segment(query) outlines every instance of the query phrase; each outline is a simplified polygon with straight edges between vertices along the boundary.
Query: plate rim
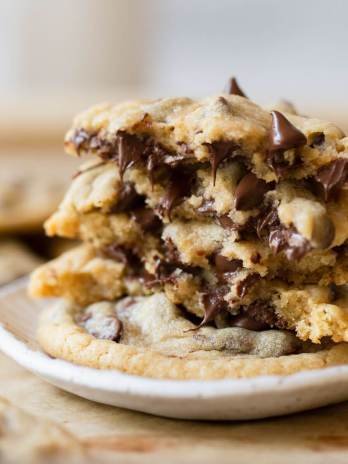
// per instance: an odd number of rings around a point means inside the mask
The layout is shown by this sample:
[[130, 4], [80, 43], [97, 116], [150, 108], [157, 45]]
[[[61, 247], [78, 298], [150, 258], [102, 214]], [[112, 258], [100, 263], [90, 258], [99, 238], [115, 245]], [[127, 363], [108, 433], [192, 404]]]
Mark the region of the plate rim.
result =
[[[266, 375], [250, 378], [206, 380], [185, 380], [157, 379], [128, 374], [115, 370], [103, 370], [82, 366], [60, 359], [54, 359], [41, 351], [30, 348], [24, 342], [20, 340], [0, 322], [0, 350], [23, 367], [43, 377], [49, 377], [58, 381], [67, 382], [87, 388], [91, 388], [107, 392], [122, 393], [167, 399], [173, 399], [184, 398], [188, 399], [201, 398], [212, 398], [226, 396], [246, 396], [257, 393], [282, 392], [307, 388], [311, 385], [317, 387], [322, 384], [335, 383], [340, 380], [348, 382], [348, 365], [333, 366], [282, 376], [278, 375]], [[25, 276], [0, 288], [0, 305], [2, 298], [18, 290], [23, 290], [26, 286], [29, 277]]]

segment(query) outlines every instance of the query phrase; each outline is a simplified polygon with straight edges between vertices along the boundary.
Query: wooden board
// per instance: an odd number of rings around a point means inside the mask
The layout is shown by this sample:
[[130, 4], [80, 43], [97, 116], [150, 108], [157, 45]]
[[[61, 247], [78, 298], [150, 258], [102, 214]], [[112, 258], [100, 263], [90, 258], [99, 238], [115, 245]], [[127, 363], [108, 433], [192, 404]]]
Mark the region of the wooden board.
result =
[[342, 404], [288, 417], [270, 419], [251, 422], [223, 423], [186, 422], [161, 418], [93, 403], [74, 396], [51, 386], [20, 367], [0, 353], [0, 395], [30, 414], [55, 421], [76, 436], [86, 450], [93, 462], [157, 463], [170, 462], [210, 463], [215, 461], [221, 463], [249, 463], [256, 459], [257, 464], [270, 463], [285, 464], [302, 463], [348, 463], [348, 403]]

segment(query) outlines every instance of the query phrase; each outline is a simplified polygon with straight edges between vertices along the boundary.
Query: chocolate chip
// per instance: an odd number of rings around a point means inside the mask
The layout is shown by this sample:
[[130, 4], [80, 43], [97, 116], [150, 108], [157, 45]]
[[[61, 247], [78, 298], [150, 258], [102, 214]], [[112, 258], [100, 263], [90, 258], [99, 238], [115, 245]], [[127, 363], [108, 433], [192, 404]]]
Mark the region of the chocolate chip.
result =
[[160, 203], [160, 210], [161, 214], [169, 216], [168, 217], [171, 221], [171, 215], [173, 208], [174, 208], [184, 201], [185, 198], [189, 196], [191, 191], [193, 179], [193, 173], [190, 171], [186, 171], [182, 168], [174, 168], [171, 172], [168, 188]]
[[127, 168], [132, 166], [141, 160], [143, 153], [144, 155], [145, 145], [137, 136], [121, 131], [119, 131], [117, 135], [118, 162], [120, 173], [122, 179]]
[[332, 198], [336, 197], [340, 190], [347, 180], [348, 176], [348, 159], [339, 158], [335, 160], [324, 166], [320, 168], [314, 178], [318, 188], [319, 192], [323, 198], [327, 201]]
[[116, 315], [106, 315], [102, 317], [98, 317], [90, 313], [83, 313], [76, 318], [76, 322], [87, 330], [89, 334], [99, 339], [103, 339], [118, 342], [121, 338], [123, 326], [122, 327], [122, 322], [118, 319]]
[[205, 310], [205, 314], [203, 319], [199, 325], [198, 328], [203, 326], [215, 318], [216, 315], [221, 311], [227, 309], [227, 303], [224, 299], [224, 296], [228, 291], [226, 287], [219, 287], [216, 289], [211, 291], [204, 294], [202, 299]]
[[274, 186], [266, 183], [264, 180], [257, 178], [255, 174], [251, 173], [247, 173], [239, 182], [235, 191], [235, 209], [244, 211], [252, 209], [260, 205], [263, 201], [265, 193], [271, 189]]
[[139, 224], [141, 228], [145, 231], [153, 231], [161, 227], [161, 220], [157, 217], [152, 209], [144, 207], [141, 208], [138, 208], [132, 211], [131, 215], [137, 224]]
[[247, 293], [252, 286], [261, 278], [259, 274], [249, 274], [246, 278], [238, 282], [236, 289], [237, 296], [242, 299]]
[[278, 176], [282, 177], [291, 166], [288, 160], [285, 159], [284, 155], [284, 151], [302, 146], [306, 144], [307, 140], [304, 134], [295, 127], [287, 118], [278, 111], [274, 111], [271, 113], [272, 117], [272, 125], [269, 134], [269, 142], [267, 159], [270, 166], [274, 169]]
[[233, 78], [230, 78], [226, 86], [225, 91], [227, 93], [231, 95], [239, 95], [239, 96], [247, 98], [245, 94], [241, 89], [237, 82], [236, 78], [232, 77]]
[[306, 144], [307, 140], [304, 134], [300, 131], [283, 115], [277, 111], [271, 111], [272, 119], [272, 124], [271, 129], [269, 135], [269, 146], [268, 148], [270, 152], [284, 151], [302, 146]]
[[235, 151], [240, 148], [235, 142], [229, 141], [225, 141], [217, 141], [210, 144], [209, 143], [205, 144], [208, 148], [210, 156], [210, 161], [212, 170], [213, 180], [215, 186], [216, 176], [217, 170], [220, 164], [227, 159], [233, 158], [236, 154]]

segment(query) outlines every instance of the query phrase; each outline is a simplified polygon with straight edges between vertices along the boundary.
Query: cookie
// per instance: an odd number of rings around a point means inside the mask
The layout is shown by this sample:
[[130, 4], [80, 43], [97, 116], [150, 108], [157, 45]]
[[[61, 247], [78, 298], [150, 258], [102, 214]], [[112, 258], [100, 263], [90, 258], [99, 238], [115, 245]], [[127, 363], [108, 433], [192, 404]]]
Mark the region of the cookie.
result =
[[251, 377], [259, 375], [285, 375], [304, 370], [319, 368], [346, 363], [348, 359], [348, 345], [344, 343], [324, 346], [302, 343], [290, 332], [276, 330], [257, 332], [238, 327], [221, 329], [206, 327], [196, 330], [194, 325], [183, 315], [178, 307], [170, 303], [162, 293], [147, 297], [127, 298], [120, 300], [116, 303], [100, 302], [86, 308], [77, 307], [70, 303], [60, 302], [45, 311], [41, 316], [38, 331], [38, 339], [44, 350], [52, 356], [85, 366], [103, 369], [115, 369], [131, 374], [157, 378], [206, 380], [228, 378]]
[[[30, 286], [31, 295], [42, 297], [65, 297], [69, 302], [64, 311], [80, 313], [81, 319], [71, 321], [78, 331], [85, 330], [99, 358], [103, 353], [95, 324], [100, 323], [107, 331], [120, 330], [127, 321], [114, 315], [119, 301], [128, 296], [152, 309], [145, 312], [150, 319], [141, 318], [136, 332], [142, 340], [117, 333], [108, 343], [108, 365], [95, 367], [120, 367], [123, 360], [112, 361], [121, 353], [127, 359], [127, 351], [139, 346], [149, 346], [146, 361], [148, 372], [141, 375], [152, 375], [151, 356], [185, 357], [185, 362], [193, 357], [201, 367], [202, 334], [210, 333], [204, 342], [204, 360], [218, 353], [245, 376], [264, 368], [266, 373], [285, 365], [293, 365], [292, 359], [321, 360], [342, 347], [334, 344], [348, 341], [347, 293], [348, 261], [348, 139], [334, 124], [298, 115], [289, 104], [267, 111], [249, 100], [233, 80], [228, 92], [201, 100], [178, 98], [128, 102], [117, 105], [106, 104], [93, 107], [77, 117], [65, 140], [66, 152], [76, 155], [92, 154], [92, 160], [81, 166], [56, 212], [45, 222], [47, 235], [80, 240], [83, 244], [40, 268], [33, 274]], [[71, 360], [93, 365], [94, 353], [85, 352], [80, 358], [59, 322], [54, 328], [63, 333], [56, 345], [49, 334], [51, 325], [46, 320], [39, 332], [42, 345], [51, 354], [65, 358], [73, 353]], [[162, 306], [172, 310], [171, 316], [157, 321], [156, 333], [163, 333], [168, 346], [154, 344], [143, 334], [154, 317], [151, 311], [161, 314]], [[280, 351], [261, 352], [253, 343], [282, 338]], [[179, 333], [172, 318], [174, 310], [181, 323], [186, 324]], [[296, 353], [285, 348], [290, 340], [299, 344]], [[246, 366], [259, 366], [245, 369], [241, 360], [234, 357], [249, 356]], [[193, 368], [183, 378], [200, 378]], [[138, 306], [131, 304], [126, 311], [138, 313]], [[106, 321], [102, 315], [102, 307], [109, 307]], [[82, 309], [91, 304], [101, 305], [94, 316], [95, 307]]]
[[[64, 297], [80, 305], [85, 305], [103, 300], [114, 300], [125, 295], [147, 295], [163, 291], [172, 303], [181, 306], [197, 317], [196, 322], [197, 327], [213, 320], [216, 326], [223, 327], [242, 325], [249, 326], [255, 330], [267, 330], [274, 328], [293, 330], [300, 339], [318, 343], [326, 337], [331, 337], [335, 342], [348, 341], [348, 292], [345, 286], [333, 286], [313, 284], [299, 285], [289, 284], [279, 279], [263, 279], [241, 273], [234, 286], [219, 282], [212, 283], [210, 289], [202, 281], [202, 277], [186, 269], [176, 268], [165, 274], [166, 270], [160, 268], [158, 277], [154, 278], [139, 265], [133, 267], [119, 248], [115, 257], [106, 257], [89, 245], [82, 245], [36, 270], [32, 276], [30, 287], [31, 295], [38, 297]], [[334, 276], [328, 275], [322, 278], [330, 279]]]
[[39, 257], [35, 255], [20, 242], [8, 239], [9, 240], [4, 239], [0, 241], [0, 285], [7, 283], [34, 270], [42, 261]]

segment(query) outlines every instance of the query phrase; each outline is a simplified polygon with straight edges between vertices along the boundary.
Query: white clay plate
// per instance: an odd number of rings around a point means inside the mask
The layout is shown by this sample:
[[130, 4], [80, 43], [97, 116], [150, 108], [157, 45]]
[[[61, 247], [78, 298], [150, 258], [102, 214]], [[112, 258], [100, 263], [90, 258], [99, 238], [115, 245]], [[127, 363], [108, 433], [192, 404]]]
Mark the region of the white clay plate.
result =
[[58, 387], [88, 399], [106, 404], [173, 418], [215, 420], [252, 419], [292, 413], [338, 402], [348, 399], [348, 366], [333, 367], [286, 376], [265, 376], [249, 379], [206, 381], [185, 381], [159, 380], [128, 375], [115, 371], [105, 371], [82, 367], [60, 360], [51, 358], [40, 351], [35, 339], [35, 329], [38, 315], [45, 303], [32, 301], [26, 294], [26, 279], [22, 279], [0, 289], [0, 349], [23, 367]]

